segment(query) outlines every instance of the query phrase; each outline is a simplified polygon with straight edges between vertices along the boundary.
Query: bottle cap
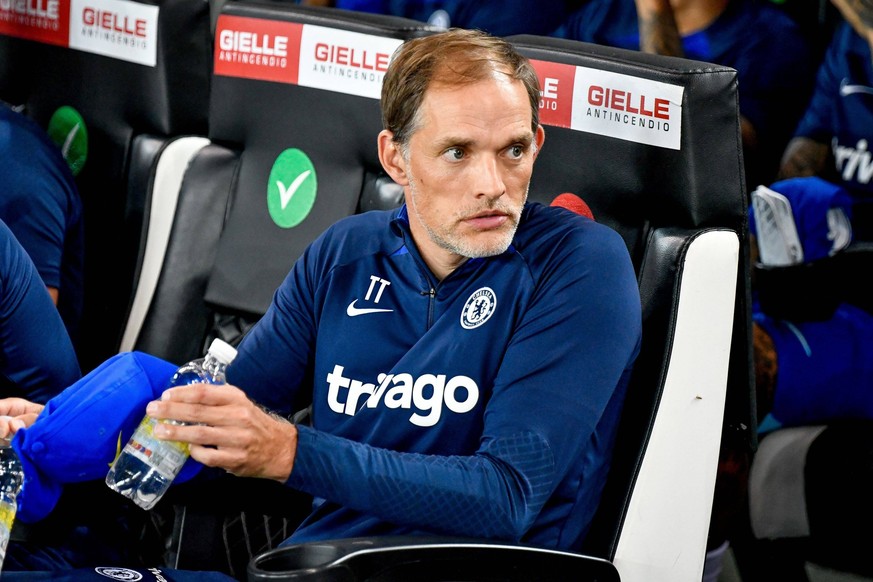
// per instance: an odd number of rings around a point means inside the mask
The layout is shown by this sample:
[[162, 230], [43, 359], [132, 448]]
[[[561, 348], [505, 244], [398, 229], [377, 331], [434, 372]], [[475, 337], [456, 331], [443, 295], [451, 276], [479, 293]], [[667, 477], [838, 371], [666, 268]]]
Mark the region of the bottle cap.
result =
[[209, 346], [208, 352], [224, 364], [229, 364], [233, 361], [237, 354], [237, 349], [226, 342], [216, 337]]

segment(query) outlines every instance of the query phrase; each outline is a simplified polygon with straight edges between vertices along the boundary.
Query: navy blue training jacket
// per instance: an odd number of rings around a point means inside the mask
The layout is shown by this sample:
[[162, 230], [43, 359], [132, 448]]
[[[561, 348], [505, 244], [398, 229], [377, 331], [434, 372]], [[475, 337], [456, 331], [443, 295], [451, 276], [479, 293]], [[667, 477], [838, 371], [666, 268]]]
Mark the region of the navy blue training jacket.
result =
[[305, 251], [276, 293], [268, 312], [240, 344], [238, 356], [228, 371], [229, 382], [243, 388], [253, 400], [284, 414], [312, 401], [312, 426], [300, 426], [296, 461], [287, 485], [315, 495], [314, 511], [288, 541], [295, 542], [362, 535], [436, 533], [527, 542], [562, 549], [577, 548], [587, 530], [603, 489], [628, 376], [641, 339], [640, 296], [626, 244], [613, 229], [563, 209], [528, 203], [511, 247], [499, 256], [470, 260], [438, 282], [421, 259], [410, 235], [406, 208], [353, 215], [332, 226]]

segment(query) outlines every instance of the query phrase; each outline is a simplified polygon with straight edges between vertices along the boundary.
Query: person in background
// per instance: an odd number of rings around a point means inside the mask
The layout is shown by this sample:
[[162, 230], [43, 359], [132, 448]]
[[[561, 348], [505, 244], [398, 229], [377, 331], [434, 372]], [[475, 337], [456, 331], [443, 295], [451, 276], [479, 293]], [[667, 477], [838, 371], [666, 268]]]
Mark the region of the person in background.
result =
[[553, 35], [609, 46], [698, 60], [731, 67], [738, 71], [738, 91], [747, 185], [751, 188], [772, 182], [775, 178], [781, 156], [790, 137], [809, 100], [819, 59], [813, 44], [794, 20], [764, 0], [590, 0], [568, 18]]
[[72, 344], [58, 313], [30, 258], [6, 224], [0, 218], [0, 397], [12, 399], [10, 409], [1, 413], [10, 416], [32, 413], [34, 407], [39, 408], [52, 397], [77, 380], [81, 374]]
[[[19, 428], [33, 423], [45, 404], [81, 378], [81, 371], [74, 345], [68, 330], [75, 327], [80, 312], [81, 288], [81, 205], [71, 172], [59, 149], [34, 122], [0, 102], [0, 149], [5, 161], [0, 166], [0, 437], [4, 438]], [[121, 554], [107, 551], [122, 539], [119, 533], [128, 528], [116, 500], [102, 491], [106, 487], [90, 484], [69, 487], [50, 520], [32, 527], [16, 520], [3, 564], [3, 570], [40, 569], [64, 556], [80, 556], [89, 563], [97, 557], [114, 559]], [[94, 512], [93, 503], [99, 503], [103, 510]]]
[[548, 35], [574, 10], [587, 0], [539, 0], [534, 9], [528, 0], [306, 0], [300, 0], [301, 4], [330, 6], [341, 9], [393, 15], [421, 21], [442, 28], [456, 27], [482, 30], [496, 36], [505, 36], [517, 34], [529, 34]]
[[[0, 426], [0, 437], [8, 439], [9, 431], [6, 425], [11, 424], [13, 430], [32, 423], [46, 402], [82, 377], [74, 349], [63, 322], [30, 257], [4, 222], [0, 218]], [[4, 559], [4, 568], [15, 561], [16, 546], [26, 535], [19, 527], [12, 530], [12, 541], [7, 549], [8, 561]]]
[[[769, 189], [784, 198], [788, 220], [777, 223], [790, 225], [791, 231], [787, 237], [783, 228], [775, 239], [766, 233], [774, 228], [754, 207], [751, 213], [753, 249], [762, 265], [771, 265], [773, 241], [793, 240], [800, 256], [776, 261], [781, 266], [817, 262], [821, 264], [855, 243], [869, 243], [873, 238], [873, 156], [868, 150], [873, 131], [873, 5], [857, 0], [831, 0], [845, 20], [837, 26], [818, 74], [815, 92], [807, 109], [784, 153], [778, 180]], [[844, 370], [830, 375], [841, 378], [841, 399], [828, 396], [830, 402], [860, 402], [846, 394], [872, 383], [866, 343], [850, 344], [873, 334], [873, 317], [868, 287], [861, 284], [859, 272], [849, 272], [845, 281], [829, 274], [824, 286], [835, 290], [824, 307], [816, 303], [813, 297], [789, 314], [796, 325], [817, 330], [816, 336], [833, 332], [835, 337], [822, 343], [842, 346], [843, 357], [829, 357], [829, 367]], [[783, 372], [773, 374], [762, 406], [765, 414], [778, 405], [777, 390], [779, 376], [788, 377], [790, 364], [786, 355], [774, 350], [769, 368]], [[760, 301], [755, 314], [770, 336], [781, 335], [777, 328], [784, 325], [773, 301]], [[873, 407], [865, 404], [857, 407], [854, 413], [866, 415]], [[868, 390], [861, 389], [859, 395], [866, 404]], [[808, 385], [803, 387], [809, 394], [815, 393]]]
[[30, 256], [62, 319], [72, 342], [76, 346], [83, 305], [84, 247], [83, 214], [82, 202], [70, 168], [63, 156], [61, 150], [35, 122], [0, 101], [0, 155], [6, 162], [0, 165], [0, 216]]
[[844, 188], [852, 196], [852, 229], [855, 240], [873, 240], [873, 219], [870, 212], [873, 207], [873, 154], [869, 145], [873, 136], [873, 63], [871, 59], [871, 45], [873, 41], [873, 6], [858, 0], [831, 0], [846, 20], [836, 30], [818, 74], [815, 92], [807, 109], [784, 153], [779, 174], [780, 179], [810, 176], [818, 176]]
[[[870, 208], [873, 203], [873, 163], [868, 145], [873, 137], [873, 5], [859, 0], [831, 0], [844, 19], [836, 27], [818, 74], [815, 90], [808, 107], [783, 155], [778, 181], [754, 193], [750, 223], [757, 262], [766, 267], [791, 267], [805, 265], [803, 302], [791, 300], [798, 283], [784, 289], [775, 278], [763, 279], [764, 270], [754, 282], [754, 333], [764, 349], [756, 350], [757, 385], [761, 440], [779, 428], [798, 426], [826, 426], [803, 457], [805, 515], [794, 512], [784, 518], [796, 523], [806, 523], [818, 551], [849, 571], [870, 571], [865, 558], [870, 539], [861, 526], [873, 517], [873, 506], [866, 502], [873, 477], [868, 460], [873, 429], [873, 367], [869, 356], [873, 338], [870, 286], [863, 283], [864, 263], [848, 269], [829, 269], [845, 258], [843, 251], [853, 244], [869, 244], [873, 231]], [[745, 580], [769, 580], [773, 575], [806, 581], [804, 564], [808, 556], [789, 540], [757, 540], [751, 530], [735, 541], [737, 562]], [[784, 241], [793, 241], [787, 253]]]
[[[629, 377], [641, 340], [641, 305], [635, 274], [624, 240], [613, 229], [564, 209], [526, 202], [529, 182], [546, 134], [538, 121], [539, 86], [533, 66], [507, 42], [480, 31], [455, 29], [405, 42], [392, 57], [382, 88], [383, 128], [376, 141], [384, 170], [405, 190], [405, 204], [396, 210], [369, 212], [340, 220], [309, 246], [277, 291], [268, 312], [244, 338], [223, 386], [197, 384], [169, 389], [145, 411], [154, 418], [197, 423], [190, 426], [158, 423], [156, 437], [187, 442], [194, 460], [241, 476], [274, 480], [314, 496], [313, 510], [286, 542], [370, 535], [439, 533], [526, 542], [557, 549], [578, 548], [586, 534], [602, 493]], [[311, 401], [311, 423], [295, 424], [283, 418]]]

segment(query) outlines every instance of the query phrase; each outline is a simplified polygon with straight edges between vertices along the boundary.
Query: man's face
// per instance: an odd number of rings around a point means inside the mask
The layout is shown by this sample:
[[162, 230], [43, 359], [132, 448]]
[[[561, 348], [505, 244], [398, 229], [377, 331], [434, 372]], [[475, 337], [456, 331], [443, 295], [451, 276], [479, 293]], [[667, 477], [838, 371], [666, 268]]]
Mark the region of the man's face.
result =
[[505, 251], [514, 236], [526, 198], [536, 152], [543, 140], [543, 129], [532, 133], [530, 104], [523, 84], [498, 74], [487, 80], [459, 87], [433, 86], [427, 90], [421, 108], [419, 129], [412, 135], [404, 160], [406, 179], [406, 200], [410, 210], [410, 224], [415, 241], [425, 259], [438, 276], [443, 277], [469, 257], [491, 256]]

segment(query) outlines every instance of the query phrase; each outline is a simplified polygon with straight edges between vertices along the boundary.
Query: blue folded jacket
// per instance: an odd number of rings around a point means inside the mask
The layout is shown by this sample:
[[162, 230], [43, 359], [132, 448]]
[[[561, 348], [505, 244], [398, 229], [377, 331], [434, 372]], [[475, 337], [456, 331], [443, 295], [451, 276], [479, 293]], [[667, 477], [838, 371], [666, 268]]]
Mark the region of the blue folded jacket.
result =
[[[121, 447], [125, 445], [144, 416], [147, 403], [160, 397], [178, 366], [141, 352], [126, 352], [112, 357], [49, 401], [33, 425], [16, 433], [11, 443], [20, 457], [25, 473], [24, 485], [19, 497], [17, 519], [27, 523], [35, 522], [47, 516], [55, 506], [65, 484], [105, 478], [111, 464]], [[183, 482], [196, 474], [203, 465], [189, 458], [174, 483]]]
[[792, 322], [778, 320], [761, 313], [753, 313], [753, 319], [767, 331], [773, 340], [778, 356], [778, 370], [772, 416], [782, 426], [795, 426], [826, 423], [837, 419], [873, 419], [873, 361], [870, 357], [869, 346], [873, 345], [873, 315], [853, 305], [841, 304], [829, 320]]

